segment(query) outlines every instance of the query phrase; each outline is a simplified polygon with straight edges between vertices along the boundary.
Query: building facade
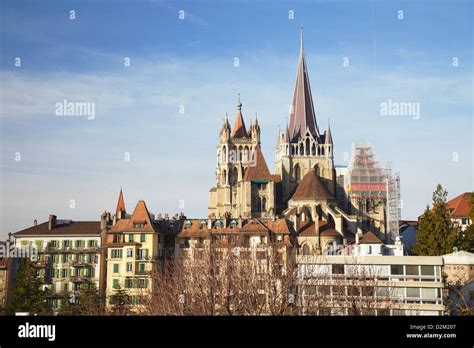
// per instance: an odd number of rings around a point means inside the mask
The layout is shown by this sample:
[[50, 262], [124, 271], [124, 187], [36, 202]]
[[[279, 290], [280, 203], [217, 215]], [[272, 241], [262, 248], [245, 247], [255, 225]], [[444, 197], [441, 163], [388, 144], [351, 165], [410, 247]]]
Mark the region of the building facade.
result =
[[[326, 129], [322, 131], [318, 126], [303, 44], [303, 36], [301, 31], [300, 51], [289, 121], [284, 131], [279, 131], [275, 151], [275, 174], [270, 172], [260, 146], [260, 127], [256, 115], [248, 131], [242, 113], [242, 104], [239, 99], [236, 118], [232, 129], [226, 115], [220, 130], [217, 151], [216, 184], [210, 191], [209, 218], [219, 220], [226, 218], [231, 220], [244, 219], [259, 219], [263, 222], [274, 219], [286, 219], [296, 237], [297, 244], [300, 250], [307, 244], [306, 251], [317, 254], [324, 253], [328, 246], [335, 243], [342, 244], [348, 243], [370, 231], [383, 240], [388, 242], [387, 199], [387, 189], [382, 193], [386, 196], [364, 196], [364, 209], [355, 208], [354, 192], [347, 186], [348, 168], [337, 168], [334, 164], [334, 148], [332, 131], [328, 121]], [[357, 162], [358, 157], [354, 152], [352, 162]], [[379, 179], [384, 181], [382, 174]]]
[[[4, 315], [7, 314], [9, 307], [14, 284], [14, 272], [13, 268], [14, 266], [13, 259], [4, 255], [0, 254], [0, 315]], [[7, 243], [0, 242], [0, 249], [6, 250], [7, 246]]]
[[139, 201], [130, 215], [126, 213], [123, 195], [121, 190], [116, 212], [111, 222], [107, 218], [107, 214], [103, 215], [103, 224], [108, 226], [104, 246], [104, 253], [106, 257], [106, 264], [105, 268], [106, 280], [104, 285], [107, 304], [110, 308], [112, 297], [118, 289], [125, 289], [129, 297], [132, 306], [136, 307], [142, 303], [143, 297], [149, 294], [153, 285], [154, 273], [159, 271], [161, 262], [167, 257], [172, 257], [175, 245], [174, 240], [182, 223], [179, 217], [168, 218], [167, 214], [164, 218], [158, 215], [156, 219], [154, 215], [150, 213], [144, 201]]
[[35, 221], [33, 226], [13, 234], [16, 246], [23, 248], [34, 248], [38, 254], [38, 258], [35, 262], [36, 274], [41, 279], [48, 298], [48, 305], [55, 310], [60, 308], [62, 299], [67, 295], [74, 300], [84, 288], [92, 286], [99, 290], [101, 275], [101, 264], [102, 260], [100, 251], [101, 245], [101, 228], [99, 221], [86, 221], [58, 220], [55, 215], [50, 215], [48, 221], [39, 224]]
[[442, 272], [443, 261], [442, 257], [428, 256], [392, 256], [372, 255], [328, 256], [324, 255], [314, 256], [298, 255], [299, 281], [298, 291], [299, 299], [298, 305], [302, 314], [339, 315], [443, 315], [445, 310], [443, 295], [444, 286]]

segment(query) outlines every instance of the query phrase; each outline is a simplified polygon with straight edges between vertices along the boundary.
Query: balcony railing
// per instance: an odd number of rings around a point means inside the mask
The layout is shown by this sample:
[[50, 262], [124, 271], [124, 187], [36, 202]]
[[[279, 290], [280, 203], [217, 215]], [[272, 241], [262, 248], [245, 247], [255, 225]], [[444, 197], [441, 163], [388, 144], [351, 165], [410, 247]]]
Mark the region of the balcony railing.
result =
[[93, 247], [87, 246], [47, 246], [47, 247], [37, 250], [41, 253], [62, 253], [66, 252], [81, 253], [79, 252], [88, 253], [95, 253], [99, 252], [100, 248], [101, 247], [95, 246], [91, 246]]

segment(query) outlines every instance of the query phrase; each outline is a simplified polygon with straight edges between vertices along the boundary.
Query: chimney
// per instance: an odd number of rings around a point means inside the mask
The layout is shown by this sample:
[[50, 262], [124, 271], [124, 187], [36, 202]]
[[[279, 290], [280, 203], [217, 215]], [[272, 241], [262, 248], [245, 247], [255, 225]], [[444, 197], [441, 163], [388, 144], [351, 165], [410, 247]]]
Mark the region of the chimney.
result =
[[238, 228], [242, 228], [242, 218], [239, 214], [238, 223]]
[[101, 215], [100, 224], [100, 230], [102, 231], [106, 229], [107, 223], [107, 213], [105, 212]]
[[212, 229], [212, 220], [209, 216], [207, 223], [208, 226], [207, 227], [209, 230]]
[[48, 229], [51, 230], [53, 229], [56, 223], [56, 217], [57, 219], [56, 215], [50, 214], [49, 216]]
[[33, 225], [36, 226], [37, 226], [37, 221], [35, 218], [34, 221]]

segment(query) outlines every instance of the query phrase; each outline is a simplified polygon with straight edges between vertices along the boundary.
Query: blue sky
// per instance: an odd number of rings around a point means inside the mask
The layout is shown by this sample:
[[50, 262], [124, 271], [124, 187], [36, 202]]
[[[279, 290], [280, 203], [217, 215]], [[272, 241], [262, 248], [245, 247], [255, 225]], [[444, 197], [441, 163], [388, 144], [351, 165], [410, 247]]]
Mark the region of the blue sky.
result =
[[[127, 209], [132, 210], [137, 200], [144, 199], [152, 212], [173, 213], [182, 210], [190, 217], [207, 216], [208, 190], [214, 184], [215, 148], [223, 116], [228, 112], [232, 124], [236, 113], [237, 92], [241, 94], [246, 123], [257, 111], [262, 130], [262, 145], [269, 168], [273, 168], [275, 140], [279, 126], [283, 127], [292, 96], [299, 50], [299, 26], [304, 23], [305, 49], [318, 123], [324, 130], [330, 117], [335, 147], [335, 162], [344, 166], [353, 141], [362, 139], [373, 144], [382, 164], [389, 162], [401, 175], [403, 218], [414, 219], [431, 200], [431, 193], [439, 181], [447, 188], [450, 198], [473, 188], [472, 59], [472, 4], [467, 1], [235, 1], [2, 1], [0, 17], [1, 60], [0, 64], [1, 112], [1, 224], [0, 237], [31, 225], [34, 218], [45, 221], [49, 213], [56, 213], [58, 218], [96, 220], [102, 211], [115, 209], [119, 188], [123, 187]], [[54, 105], [64, 100], [96, 103], [96, 117], [92, 121], [82, 117], [59, 117], [54, 114]], [[420, 103], [421, 118], [380, 116], [380, 103], [388, 100]], [[124, 57], [130, 57], [131, 67], [123, 67]], [[69, 20], [69, 10], [76, 11], [76, 20]], [[21, 67], [14, 67], [15, 57], [21, 57]], [[185, 19], [178, 19], [179, 10], [185, 11]], [[123, 161], [125, 152], [130, 153], [130, 161]], [[458, 59], [458, 67], [452, 67], [453, 57]], [[403, 10], [404, 19], [398, 19], [398, 10]], [[344, 57], [349, 58], [349, 66], [342, 65]], [[178, 113], [179, 105], [184, 105], [184, 114]], [[21, 153], [21, 161], [15, 161], [16, 152]], [[234, 58], [239, 58], [239, 67], [234, 66]], [[289, 11], [294, 11], [294, 19], [289, 19]]]

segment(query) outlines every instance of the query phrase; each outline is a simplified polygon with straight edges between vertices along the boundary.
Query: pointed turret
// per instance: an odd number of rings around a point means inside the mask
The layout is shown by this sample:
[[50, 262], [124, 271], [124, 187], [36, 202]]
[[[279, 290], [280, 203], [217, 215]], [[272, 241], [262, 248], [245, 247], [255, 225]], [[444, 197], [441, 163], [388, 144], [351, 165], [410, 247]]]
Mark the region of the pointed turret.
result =
[[259, 144], [260, 144], [260, 128], [257, 117], [257, 113], [255, 113], [255, 119], [253, 123], [251, 121], [251, 124], [250, 137], [254, 140]]
[[319, 138], [319, 133], [317, 125], [315, 112], [313, 104], [312, 96], [309, 79], [304, 53], [303, 40], [303, 28], [301, 28], [300, 51], [299, 61], [297, 71], [297, 75], [292, 105], [289, 128], [290, 142], [295, 142], [305, 135], [307, 128], [316, 140]]
[[245, 123], [242, 114], [241, 110], [242, 108], [242, 104], [240, 101], [240, 93], [239, 95], [239, 99], [237, 105], [237, 113], [231, 136], [233, 138], [244, 138], [248, 136], [248, 134], [246, 130]]
[[228, 117], [227, 112], [224, 118], [220, 133], [221, 141], [224, 141], [230, 137], [230, 134], [231, 130], [230, 125], [228, 121]]
[[116, 212], [116, 218], [119, 219], [124, 218], [125, 216], [126, 211], [124, 201], [122, 189], [120, 191], [117, 207]]
[[328, 120], [328, 124], [327, 129], [325, 135], [325, 144], [332, 145], [333, 145], [333, 142], [330, 127], [329, 118]]

